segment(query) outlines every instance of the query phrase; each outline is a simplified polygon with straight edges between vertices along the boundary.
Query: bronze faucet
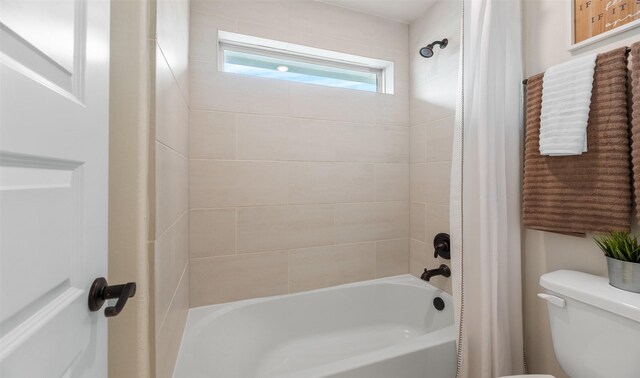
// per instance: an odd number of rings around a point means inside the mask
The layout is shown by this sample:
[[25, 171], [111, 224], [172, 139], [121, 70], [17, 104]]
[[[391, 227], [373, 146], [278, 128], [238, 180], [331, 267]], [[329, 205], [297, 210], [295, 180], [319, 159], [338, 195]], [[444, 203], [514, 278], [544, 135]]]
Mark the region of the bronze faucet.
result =
[[424, 272], [421, 276], [421, 280], [422, 279], [426, 281], [430, 281], [430, 278], [440, 275], [445, 277], [449, 277], [451, 276], [451, 272], [450, 268], [446, 265], [445, 264], [441, 264], [439, 268], [430, 270], [424, 268]]

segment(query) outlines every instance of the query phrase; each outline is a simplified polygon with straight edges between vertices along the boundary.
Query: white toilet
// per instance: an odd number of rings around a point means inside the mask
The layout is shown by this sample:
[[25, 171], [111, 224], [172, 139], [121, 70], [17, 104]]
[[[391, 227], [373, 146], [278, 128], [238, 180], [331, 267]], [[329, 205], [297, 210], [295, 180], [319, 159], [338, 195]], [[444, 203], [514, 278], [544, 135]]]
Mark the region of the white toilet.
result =
[[[561, 270], [545, 274], [540, 279], [540, 284], [546, 292], [537, 295], [547, 301], [554, 351], [557, 359], [566, 373], [572, 378], [640, 378], [640, 359], [637, 354], [640, 341], [640, 294], [624, 291], [610, 286], [607, 278], [574, 271]], [[552, 377], [544, 375], [518, 376], [519, 377]]]

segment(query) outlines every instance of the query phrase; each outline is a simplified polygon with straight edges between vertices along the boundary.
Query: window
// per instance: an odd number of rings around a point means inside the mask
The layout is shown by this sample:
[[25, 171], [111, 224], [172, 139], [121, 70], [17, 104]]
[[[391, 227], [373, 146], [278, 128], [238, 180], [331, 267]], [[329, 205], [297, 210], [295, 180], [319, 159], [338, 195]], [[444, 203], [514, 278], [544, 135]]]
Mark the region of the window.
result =
[[372, 92], [393, 93], [392, 74], [393, 63], [386, 61], [319, 49], [233, 33], [219, 31], [219, 50], [220, 54], [219, 70], [226, 72], [268, 78], [359, 90]]

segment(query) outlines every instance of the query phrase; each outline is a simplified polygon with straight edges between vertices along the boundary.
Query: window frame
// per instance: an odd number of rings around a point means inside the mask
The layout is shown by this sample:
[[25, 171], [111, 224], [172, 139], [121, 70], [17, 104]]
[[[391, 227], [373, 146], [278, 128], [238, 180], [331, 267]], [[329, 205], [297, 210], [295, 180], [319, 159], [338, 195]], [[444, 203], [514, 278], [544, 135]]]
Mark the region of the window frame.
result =
[[218, 30], [218, 71], [225, 72], [225, 51], [231, 51], [262, 56], [277, 59], [283, 59], [321, 66], [376, 74], [376, 91], [360, 90], [371, 93], [393, 94], [393, 62], [310, 47], [256, 37]]

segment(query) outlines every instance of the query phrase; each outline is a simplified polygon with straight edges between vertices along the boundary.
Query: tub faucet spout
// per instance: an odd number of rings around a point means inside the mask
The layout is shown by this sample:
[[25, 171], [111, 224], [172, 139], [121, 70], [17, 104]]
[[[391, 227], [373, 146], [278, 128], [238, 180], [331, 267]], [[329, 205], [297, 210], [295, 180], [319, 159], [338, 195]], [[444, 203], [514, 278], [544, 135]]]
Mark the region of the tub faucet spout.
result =
[[424, 268], [424, 272], [421, 276], [421, 280], [422, 279], [426, 281], [430, 281], [431, 278], [435, 276], [441, 275], [445, 277], [450, 277], [451, 273], [450, 269], [447, 265], [443, 264], [441, 264], [439, 268], [430, 270]]

